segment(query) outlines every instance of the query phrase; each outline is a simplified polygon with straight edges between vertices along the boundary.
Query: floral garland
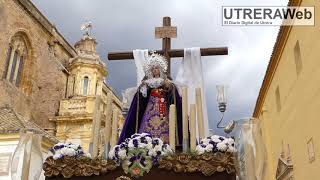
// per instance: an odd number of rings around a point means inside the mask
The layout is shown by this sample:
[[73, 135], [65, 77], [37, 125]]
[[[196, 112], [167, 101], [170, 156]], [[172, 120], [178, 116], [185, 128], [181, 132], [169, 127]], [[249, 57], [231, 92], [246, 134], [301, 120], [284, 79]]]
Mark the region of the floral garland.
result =
[[135, 134], [128, 138], [123, 142], [119, 145], [115, 145], [109, 153], [109, 158], [113, 160], [118, 165], [122, 164], [122, 166], [125, 172], [130, 174], [134, 177], [138, 177], [143, 176], [144, 172], [149, 172], [153, 165], [157, 164], [160, 158], [160, 157], [167, 156], [173, 154], [172, 150], [168, 144], [164, 144], [162, 140], [158, 138], [152, 138], [150, 134], [146, 133], [140, 134]]
[[71, 156], [69, 157], [78, 156], [82, 156], [86, 157], [91, 158], [91, 156], [89, 153], [87, 154], [84, 153], [83, 149], [80, 145], [76, 144], [68, 143], [58, 143], [49, 149], [49, 152], [48, 156], [50, 157], [52, 156], [54, 160], [56, 160], [64, 157], [65, 156]]
[[196, 153], [197, 155], [201, 155], [205, 153], [227, 152], [234, 153], [237, 151], [235, 147], [235, 143], [233, 138], [227, 138], [222, 136], [214, 135], [213, 136], [205, 138], [200, 141], [200, 145], [199, 143], [196, 148]]

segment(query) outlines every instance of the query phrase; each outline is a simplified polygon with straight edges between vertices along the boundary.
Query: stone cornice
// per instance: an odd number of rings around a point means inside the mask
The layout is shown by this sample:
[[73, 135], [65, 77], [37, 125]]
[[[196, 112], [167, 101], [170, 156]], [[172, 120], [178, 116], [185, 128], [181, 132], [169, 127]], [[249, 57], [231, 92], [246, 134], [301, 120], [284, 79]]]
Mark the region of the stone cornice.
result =
[[72, 63], [71, 63], [69, 67], [68, 68], [69, 71], [78, 67], [83, 67], [96, 68], [103, 76], [107, 76], [108, 74], [108, 73], [104, 67], [103, 65], [96, 63], [87, 63], [80, 61], [76, 61]]
[[92, 113], [88, 114], [89, 113], [85, 114], [77, 114], [63, 115], [59, 116], [49, 119], [49, 121], [58, 122], [56, 123], [65, 122], [81, 123], [83, 122], [91, 122], [93, 119], [93, 115]]

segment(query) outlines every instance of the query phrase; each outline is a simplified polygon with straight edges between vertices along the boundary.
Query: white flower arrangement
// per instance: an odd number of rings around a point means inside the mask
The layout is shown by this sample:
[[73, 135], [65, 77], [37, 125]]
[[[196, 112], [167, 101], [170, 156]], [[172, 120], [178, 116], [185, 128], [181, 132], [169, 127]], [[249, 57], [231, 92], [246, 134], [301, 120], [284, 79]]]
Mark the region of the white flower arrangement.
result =
[[[135, 160], [140, 159], [140, 161], [144, 161], [144, 159], [146, 159], [150, 158], [153, 160], [153, 164], [157, 163], [159, 158], [162, 156], [166, 156], [172, 154], [173, 154], [173, 152], [171, 148], [168, 144], [164, 144], [162, 140], [158, 138], [152, 138], [150, 134], [146, 133], [143, 133], [139, 134], [135, 134], [130, 137], [132, 138], [127, 138], [125, 141], [120, 144], [113, 147], [111, 151], [109, 153], [109, 158], [116, 162], [119, 165], [121, 161], [128, 160], [133, 163]], [[145, 154], [142, 158], [141, 154]], [[146, 153], [141, 153], [142, 151]]]
[[196, 154], [199, 155], [206, 153], [224, 152], [234, 153], [236, 152], [235, 143], [233, 138], [227, 138], [222, 136], [214, 135], [213, 136], [202, 139], [196, 148]]
[[50, 157], [52, 156], [54, 160], [56, 160], [64, 157], [65, 156], [84, 156], [90, 158], [91, 158], [91, 155], [89, 154], [85, 154], [82, 147], [81, 146], [77, 144], [67, 143], [58, 143], [49, 149], [49, 153], [48, 156]]

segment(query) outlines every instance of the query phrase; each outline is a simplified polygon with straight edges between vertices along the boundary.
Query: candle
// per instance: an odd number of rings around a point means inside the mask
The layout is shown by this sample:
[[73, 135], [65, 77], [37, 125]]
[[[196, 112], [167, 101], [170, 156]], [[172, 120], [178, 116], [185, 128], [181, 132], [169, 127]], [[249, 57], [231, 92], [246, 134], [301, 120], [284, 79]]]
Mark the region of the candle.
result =
[[111, 144], [111, 148], [112, 148], [117, 144], [118, 130], [118, 111], [115, 107], [115, 109], [113, 109], [112, 127], [112, 135]]
[[105, 125], [104, 134], [104, 155], [105, 159], [107, 159], [109, 150], [109, 146], [111, 133], [111, 129], [112, 113], [112, 94], [110, 93], [107, 94], [106, 111]]
[[175, 151], [175, 138], [176, 128], [175, 130], [176, 126], [176, 107], [173, 103], [171, 106], [170, 104], [169, 115], [169, 144], [172, 150]]
[[186, 87], [182, 87], [182, 113], [183, 131], [183, 152], [187, 152], [188, 150], [189, 137], [188, 128], [188, 88]]
[[93, 126], [92, 124], [93, 131], [92, 138], [93, 136], [92, 151], [92, 157], [95, 158], [97, 157], [98, 153], [98, 145], [100, 133], [101, 123], [101, 115], [100, 106], [101, 100], [100, 96], [96, 96], [95, 103], [94, 111], [93, 116]]
[[196, 104], [197, 110], [196, 108], [197, 113], [196, 113], [197, 115], [197, 119], [199, 135], [200, 138], [205, 138], [204, 129], [203, 114], [202, 99], [202, 95], [201, 88], [196, 88]]
[[196, 108], [195, 104], [191, 104], [190, 107], [190, 119], [189, 124], [190, 122], [189, 126], [190, 130], [189, 128], [190, 134], [190, 148], [191, 152], [194, 152], [196, 148]]

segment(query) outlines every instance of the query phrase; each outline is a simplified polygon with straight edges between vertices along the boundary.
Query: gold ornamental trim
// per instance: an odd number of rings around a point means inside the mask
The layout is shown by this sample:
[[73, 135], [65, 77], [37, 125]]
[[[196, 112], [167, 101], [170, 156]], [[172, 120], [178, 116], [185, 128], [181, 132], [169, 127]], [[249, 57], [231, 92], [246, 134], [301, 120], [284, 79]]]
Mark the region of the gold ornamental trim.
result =
[[210, 176], [214, 174], [216, 172], [222, 172], [226, 171], [229, 174], [235, 173], [235, 163], [234, 165], [235, 159], [232, 153], [222, 153], [219, 152], [215, 153], [206, 153], [202, 155], [195, 155], [197, 156], [182, 153], [172, 156], [165, 157], [159, 160], [159, 168], [164, 170], [173, 171], [177, 173], [191, 173], [200, 172], [204, 175], [206, 176]]
[[[233, 153], [223, 153], [218, 152], [214, 153], [207, 153], [200, 155], [194, 155], [182, 153], [171, 156], [164, 157], [159, 160], [158, 166], [153, 167], [177, 173], [195, 173], [199, 172], [206, 176], [211, 176], [215, 173], [220, 172], [226, 172], [229, 174], [235, 174], [235, 159]], [[84, 176], [103, 175], [109, 173], [113, 171], [117, 168], [116, 164], [111, 160], [96, 159], [92, 159], [84, 157], [76, 157], [64, 156], [63, 158], [55, 160], [51, 157], [46, 159], [43, 165], [44, 175], [47, 177], [63, 176], [65, 178], [70, 178], [74, 176]], [[121, 180], [131, 180], [126, 176], [121, 176], [116, 179]]]
[[130, 180], [132, 179], [126, 176], [119, 176], [121, 177], [117, 177], [116, 180]]
[[70, 178], [73, 176], [83, 176], [102, 175], [110, 172], [116, 169], [116, 165], [112, 160], [108, 161], [100, 159], [94, 159], [94, 160], [87, 158], [79, 158], [67, 156], [63, 157], [63, 158], [55, 160], [51, 157], [47, 158], [43, 165], [44, 174], [46, 177], [50, 177], [59, 176], [61, 175], [65, 178]]

